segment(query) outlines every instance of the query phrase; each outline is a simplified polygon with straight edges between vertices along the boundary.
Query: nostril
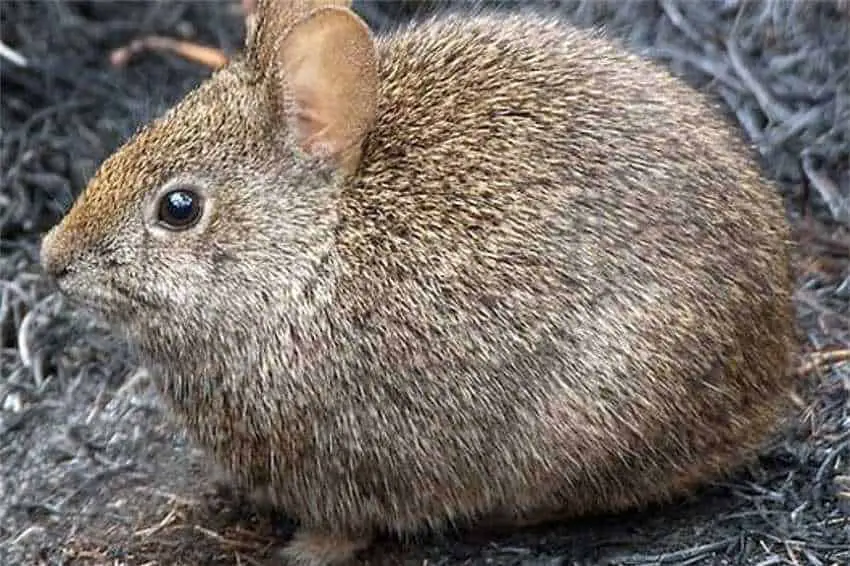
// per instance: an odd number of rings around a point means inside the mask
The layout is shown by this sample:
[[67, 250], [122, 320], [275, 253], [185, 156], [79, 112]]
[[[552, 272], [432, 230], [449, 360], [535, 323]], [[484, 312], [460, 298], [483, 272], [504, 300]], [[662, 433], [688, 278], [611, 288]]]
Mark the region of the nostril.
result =
[[65, 276], [69, 273], [69, 266], [66, 264], [62, 264], [53, 269], [49, 272], [51, 276], [58, 280]]

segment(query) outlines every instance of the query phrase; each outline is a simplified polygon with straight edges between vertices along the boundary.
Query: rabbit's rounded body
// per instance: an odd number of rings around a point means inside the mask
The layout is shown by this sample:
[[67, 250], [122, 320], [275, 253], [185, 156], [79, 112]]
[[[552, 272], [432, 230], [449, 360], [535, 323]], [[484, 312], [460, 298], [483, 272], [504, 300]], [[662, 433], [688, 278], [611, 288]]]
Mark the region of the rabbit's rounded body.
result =
[[[580, 512], [614, 509], [663, 498], [723, 469], [764, 438], [786, 389], [787, 354], [791, 351], [789, 289], [782, 215], [777, 197], [752, 166], [748, 151], [693, 93], [655, 69], [582, 34], [526, 18], [507, 22], [482, 18], [474, 22], [450, 20], [389, 36], [379, 43], [383, 87], [377, 119], [357, 175], [340, 189], [335, 241], [311, 290], [268, 317], [269, 327], [234, 342], [227, 333], [217, 348], [220, 365], [198, 373], [198, 360], [175, 368], [169, 397], [183, 397], [191, 431], [250, 486], [269, 486], [269, 496], [307, 522], [343, 529], [376, 528], [406, 529], [492, 511], [523, 512], [557, 505]], [[197, 403], [211, 378], [234, 410], [213, 409]], [[208, 338], [198, 335], [192, 346], [203, 358], [209, 354]]]
[[[128, 202], [177, 173], [201, 175], [220, 190], [207, 236], [182, 244], [170, 269], [136, 266], [135, 291], [160, 307], [141, 316], [131, 309], [106, 313], [133, 336], [187, 430], [240, 482], [301, 519], [304, 529], [354, 540], [384, 530], [401, 533], [492, 516], [532, 523], [537, 517], [617, 510], [666, 499], [726, 472], [751, 454], [776, 427], [792, 385], [788, 362], [794, 350], [786, 224], [779, 197], [761, 174], [749, 148], [706, 100], [662, 70], [596, 36], [538, 16], [482, 16], [429, 21], [376, 39], [378, 86], [374, 120], [353, 173], [335, 176], [315, 161], [295, 159], [267, 116], [275, 114], [247, 62], [235, 61], [110, 159], [64, 224], [65, 233], [81, 232], [101, 186], [122, 181]], [[89, 229], [86, 245], [118, 248], [109, 228]], [[151, 147], [166, 147], [152, 159], [142, 154]], [[140, 207], [120, 205], [128, 217]]]

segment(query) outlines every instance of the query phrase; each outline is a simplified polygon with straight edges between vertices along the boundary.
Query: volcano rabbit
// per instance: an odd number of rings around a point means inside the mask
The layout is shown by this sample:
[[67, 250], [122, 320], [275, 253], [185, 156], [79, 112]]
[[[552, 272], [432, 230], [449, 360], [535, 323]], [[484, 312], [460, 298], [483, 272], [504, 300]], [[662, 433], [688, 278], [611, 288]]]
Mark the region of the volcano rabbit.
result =
[[282, 553], [292, 565], [347, 564], [380, 533], [407, 534], [465, 524], [518, 525], [667, 501], [739, 466], [777, 429], [791, 397], [794, 342], [787, 224], [779, 196], [738, 134], [708, 100], [657, 66], [592, 33], [538, 15], [446, 14], [376, 37], [349, 7], [268, 0], [259, 4], [243, 53], [107, 159], [64, 219], [43, 239], [42, 263], [69, 298], [92, 308], [132, 339], [181, 423], [239, 485], [299, 519], [301, 527]]

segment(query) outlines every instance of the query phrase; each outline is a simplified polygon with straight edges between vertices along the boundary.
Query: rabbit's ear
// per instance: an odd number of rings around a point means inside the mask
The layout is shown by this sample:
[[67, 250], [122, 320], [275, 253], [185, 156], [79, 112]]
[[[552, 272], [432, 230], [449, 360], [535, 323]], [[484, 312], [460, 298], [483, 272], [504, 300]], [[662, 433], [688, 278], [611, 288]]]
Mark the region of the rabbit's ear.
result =
[[348, 173], [358, 166], [363, 141], [371, 128], [376, 114], [378, 90], [377, 54], [372, 36], [366, 23], [347, 7], [324, 7], [315, 10], [292, 26], [270, 52], [264, 76], [279, 117], [295, 136], [298, 146], [311, 155], [329, 159]]
[[[258, 0], [242, 0], [241, 5], [246, 28], [245, 33], [245, 49], [250, 52], [253, 48], [254, 40], [255, 42], [259, 7], [258, 4]], [[265, 2], [260, 1], [261, 4]]]
[[293, 25], [316, 9], [331, 6], [350, 7], [352, 0], [241, 0], [241, 5], [246, 24], [245, 45], [245, 50], [249, 58], [263, 58], [259, 50], [264, 43], [268, 49], [270, 43], [278, 41]]

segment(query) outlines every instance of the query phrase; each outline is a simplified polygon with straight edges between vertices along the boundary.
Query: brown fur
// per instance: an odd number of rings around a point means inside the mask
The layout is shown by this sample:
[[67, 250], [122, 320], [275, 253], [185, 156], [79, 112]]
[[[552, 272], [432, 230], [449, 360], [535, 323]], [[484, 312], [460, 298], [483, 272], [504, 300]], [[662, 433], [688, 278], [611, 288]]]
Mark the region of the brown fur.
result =
[[[787, 405], [793, 340], [787, 227], [775, 189], [761, 174], [750, 150], [707, 100], [661, 70], [596, 36], [537, 16], [441, 18], [376, 39], [378, 97], [373, 110], [358, 106], [324, 110], [324, 119], [362, 111], [361, 155], [351, 172], [307, 151], [288, 125], [295, 114], [277, 48], [285, 32], [273, 32], [261, 4], [255, 45], [108, 159], [68, 215], [45, 239], [42, 261], [70, 296], [91, 304], [132, 337], [188, 431], [239, 482], [300, 518], [303, 530], [287, 554], [294, 562], [319, 566], [344, 561], [381, 529], [402, 533], [493, 517], [532, 523], [544, 517], [626, 509], [679, 495], [745, 461], [775, 428]], [[167, 234], [152, 228], [144, 213], [161, 186], [176, 177], [209, 195], [209, 217], [194, 230]]]

